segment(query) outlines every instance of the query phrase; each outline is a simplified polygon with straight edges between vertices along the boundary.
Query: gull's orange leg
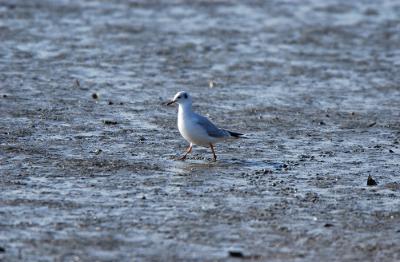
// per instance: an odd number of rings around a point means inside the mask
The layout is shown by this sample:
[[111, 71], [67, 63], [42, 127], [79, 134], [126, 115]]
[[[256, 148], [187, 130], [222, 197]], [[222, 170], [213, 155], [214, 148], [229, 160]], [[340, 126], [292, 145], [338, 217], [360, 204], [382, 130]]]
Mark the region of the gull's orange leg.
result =
[[186, 158], [188, 154], [192, 152], [192, 144], [190, 144], [185, 153], [182, 157], [181, 157], [178, 159], [184, 161]]
[[213, 145], [210, 143], [210, 147], [212, 151], [213, 155], [213, 160], [216, 161], [217, 159], [217, 157], [215, 153]]

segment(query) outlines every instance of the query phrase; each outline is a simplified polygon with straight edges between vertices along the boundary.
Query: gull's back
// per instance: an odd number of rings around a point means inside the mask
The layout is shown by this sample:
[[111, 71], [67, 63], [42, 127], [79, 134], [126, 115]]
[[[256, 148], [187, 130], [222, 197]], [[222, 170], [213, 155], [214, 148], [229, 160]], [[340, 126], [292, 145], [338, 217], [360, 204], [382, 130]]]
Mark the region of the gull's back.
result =
[[224, 138], [229, 137], [229, 133], [226, 131], [217, 127], [207, 118], [198, 114], [194, 113], [193, 112], [193, 116], [196, 123], [203, 128], [210, 137], [217, 138]]

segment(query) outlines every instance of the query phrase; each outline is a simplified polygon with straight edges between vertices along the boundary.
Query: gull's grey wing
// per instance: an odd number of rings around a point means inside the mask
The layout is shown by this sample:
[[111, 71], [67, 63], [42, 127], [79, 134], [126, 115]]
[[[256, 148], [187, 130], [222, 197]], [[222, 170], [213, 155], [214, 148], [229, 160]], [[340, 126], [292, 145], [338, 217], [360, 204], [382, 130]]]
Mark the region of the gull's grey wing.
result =
[[209, 136], [217, 138], [220, 138], [229, 136], [226, 131], [215, 126], [210, 120], [203, 116], [196, 114], [195, 113], [196, 118], [195, 119], [197, 124], [198, 124], [204, 128]]

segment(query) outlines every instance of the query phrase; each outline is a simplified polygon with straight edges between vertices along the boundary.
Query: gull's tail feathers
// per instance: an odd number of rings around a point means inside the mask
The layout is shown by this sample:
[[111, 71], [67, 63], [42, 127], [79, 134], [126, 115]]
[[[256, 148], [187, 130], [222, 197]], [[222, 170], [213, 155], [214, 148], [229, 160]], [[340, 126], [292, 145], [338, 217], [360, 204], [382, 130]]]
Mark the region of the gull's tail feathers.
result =
[[230, 131], [226, 130], [229, 134], [230, 136], [237, 139], [242, 138], [246, 139], [249, 138], [244, 135], [245, 134]]

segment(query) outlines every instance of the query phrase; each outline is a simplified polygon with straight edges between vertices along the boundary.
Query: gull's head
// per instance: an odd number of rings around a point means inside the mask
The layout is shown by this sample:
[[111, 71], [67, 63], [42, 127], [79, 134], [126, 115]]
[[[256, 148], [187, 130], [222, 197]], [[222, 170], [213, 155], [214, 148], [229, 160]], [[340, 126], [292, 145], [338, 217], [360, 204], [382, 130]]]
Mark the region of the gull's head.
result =
[[166, 105], [172, 105], [170, 104], [176, 103], [180, 105], [184, 105], [188, 104], [188, 105], [192, 103], [192, 101], [191, 97], [187, 92], [183, 91], [179, 92], [174, 96], [174, 98]]

